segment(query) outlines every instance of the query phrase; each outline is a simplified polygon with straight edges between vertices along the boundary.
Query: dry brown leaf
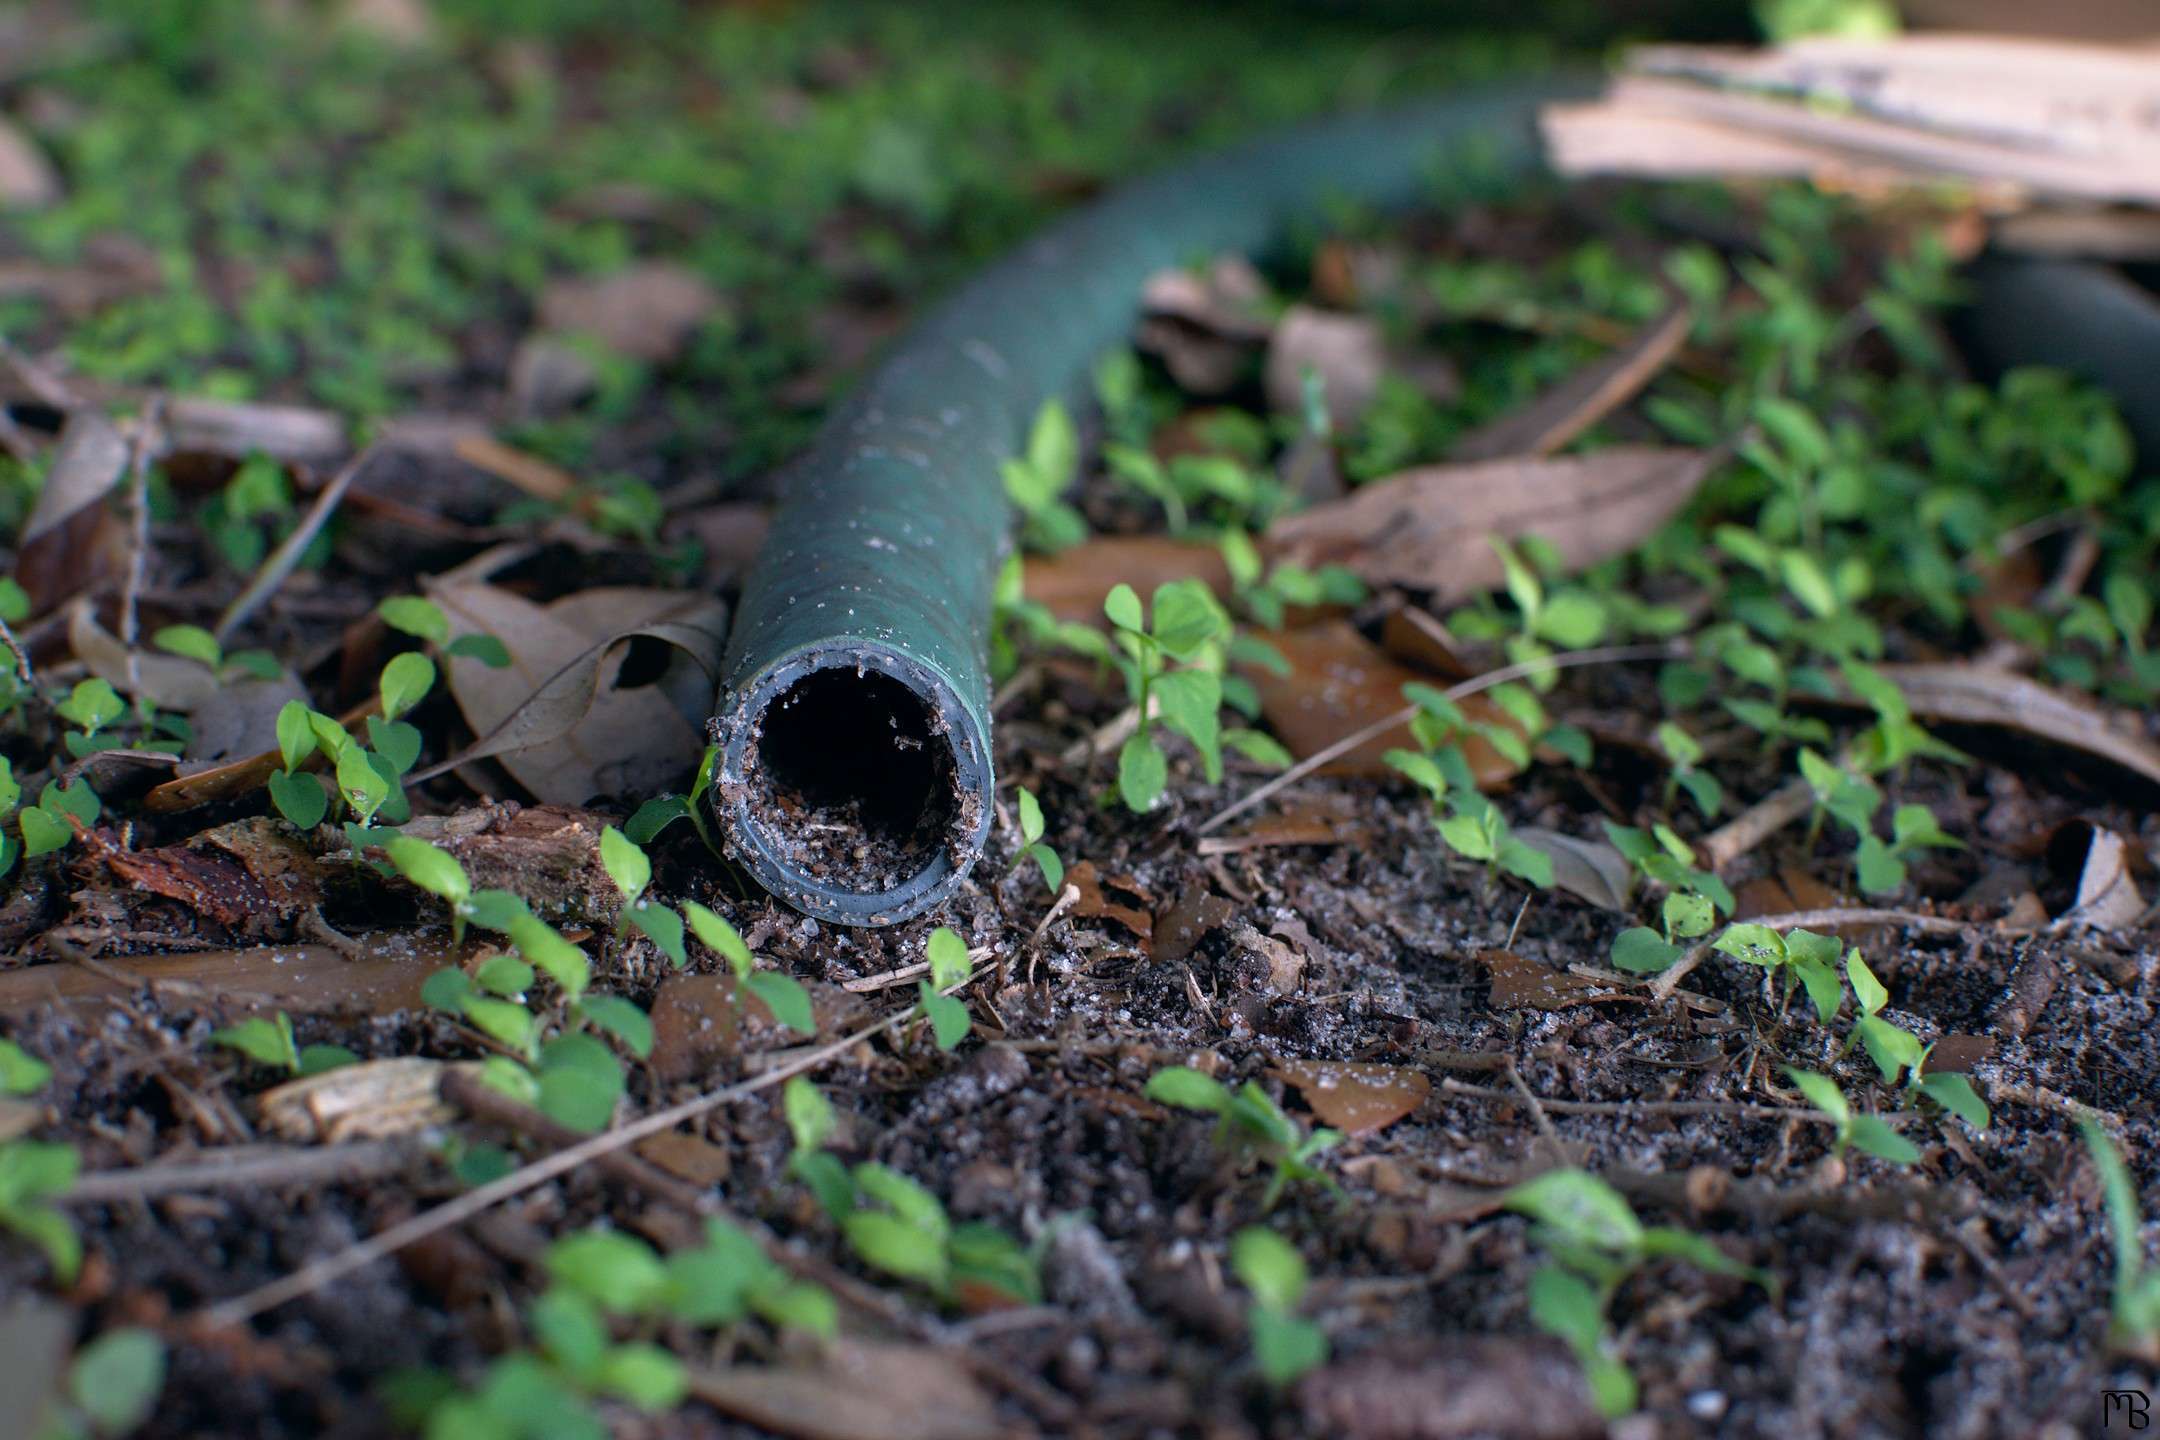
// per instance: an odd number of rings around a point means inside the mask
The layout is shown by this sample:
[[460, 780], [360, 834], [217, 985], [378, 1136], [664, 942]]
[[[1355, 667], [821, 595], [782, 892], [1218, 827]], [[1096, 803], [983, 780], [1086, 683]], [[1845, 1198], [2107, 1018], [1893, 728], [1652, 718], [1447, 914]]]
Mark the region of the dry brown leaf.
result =
[[485, 433], [462, 432], [456, 435], [450, 442], [451, 453], [464, 462], [513, 485], [525, 493], [543, 501], [558, 504], [567, 501], [576, 489], [576, 478], [560, 467], [504, 444]]
[[1185, 960], [1207, 934], [1228, 924], [1237, 911], [1231, 901], [1197, 884], [1187, 888], [1174, 903], [1155, 918], [1149, 937], [1150, 957], [1160, 963], [1175, 963]]
[[1916, 714], [1930, 720], [2014, 728], [2057, 744], [2068, 745], [2127, 768], [2160, 784], [2160, 749], [2144, 736], [2140, 717], [2106, 710], [2012, 671], [1952, 663], [1935, 664], [1889, 664], [1876, 667], [1881, 675], [1896, 685]]
[[1470, 462], [1516, 456], [1544, 456], [1556, 452], [1641, 392], [1677, 354], [1688, 332], [1693, 310], [1684, 299], [1675, 301], [1665, 313], [1642, 328], [1627, 343], [1535, 397], [1529, 403], [1466, 434], [1448, 449], [1451, 462]]
[[1514, 837], [1553, 860], [1554, 885], [1604, 909], [1617, 912], [1627, 910], [1632, 876], [1630, 862], [1608, 842], [1587, 840], [1540, 827], [1516, 827]]
[[1279, 521], [1271, 535], [1289, 557], [1306, 564], [1343, 563], [1369, 581], [1432, 591], [1435, 603], [1449, 603], [1502, 585], [1504, 572], [1488, 540], [1536, 535], [1554, 546], [1567, 570], [1576, 571], [1636, 547], [1667, 522], [1693, 495], [1712, 459], [1706, 452], [1663, 447], [1613, 446], [1580, 456], [1425, 466], [1361, 487], [1346, 498]]
[[763, 1364], [728, 1368], [690, 1368], [690, 1393], [731, 1417], [797, 1440], [1013, 1440], [1024, 1433], [1007, 1424], [961, 1362], [946, 1351], [925, 1347], [840, 1340], [822, 1347], [815, 1368], [784, 1368]]
[[129, 458], [129, 442], [110, 421], [93, 411], [77, 410], [67, 420], [31, 514], [22, 529], [14, 576], [30, 596], [36, 613], [45, 611], [62, 599], [111, 573], [117, 547], [125, 544], [119, 524], [109, 515], [103, 502], [125, 473]]
[[635, 1146], [637, 1154], [671, 1174], [701, 1188], [708, 1188], [726, 1180], [731, 1171], [731, 1158], [727, 1150], [700, 1136], [680, 1131], [671, 1131], [646, 1137]]
[[1308, 808], [1290, 809], [1263, 817], [1241, 831], [1229, 835], [1202, 837], [1196, 849], [1203, 856], [1239, 853], [1250, 850], [1280, 847], [1337, 844], [1350, 838], [1353, 831], [1342, 814]]
[[[1595, 1406], [1579, 1365], [1564, 1347], [1549, 1337], [1443, 1335], [1377, 1346], [1314, 1371], [1299, 1382], [1295, 1394], [1308, 1432], [1341, 1440], [1589, 1440], [1609, 1433]], [[1497, 1191], [1465, 1196], [1472, 1214], [1497, 1207]]]
[[704, 279], [683, 265], [664, 261], [646, 261], [603, 277], [556, 280], [547, 286], [537, 307], [540, 326], [548, 330], [590, 335], [617, 353], [656, 364], [676, 358], [699, 325], [720, 306], [720, 297]]
[[[448, 687], [478, 739], [459, 755], [418, 775], [415, 779], [482, 758], [495, 758], [540, 801], [575, 805], [596, 795], [650, 793], [682, 777], [704, 745], [701, 719], [710, 704], [725, 627], [724, 606], [700, 593], [610, 587], [585, 591], [543, 607], [492, 585], [463, 584], [435, 587], [428, 591], [450, 621], [453, 634], [492, 634], [508, 649], [512, 664], [499, 671], [468, 659], [448, 665]], [[616, 688], [632, 639], [656, 639], [674, 648], [667, 669], [654, 684]]]
[[1266, 284], [1243, 257], [1224, 256], [1214, 262], [1204, 276], [1181, 270], [1161, 271], [1146, 282], [1142, 298], [1143, 316], [1135, 334], [1138, 348], [1161, 359], [1175, 381], [1188, 395], [1218, 396], [1233, 387], [1246, 371], [1251, 352], [1267, 339], [1271, 326], [1265, 311]]
[[2144, 915], [2145, 903], [2129, 871], [2129, 849], [2121, 835], [2108, 828], [2092, 825], [2073, 907], [2056, 921], [2058, 927], [2115, 930], [2132, 926]]
[[1274, 1074], [1299, 1092], [1320, 1121], [1351, 1136], [1377, 1131], [1414, 1112], [1431, 1093], [1431, 1080], [1421, 1071], [1407, 1067], [1383, 1064], [1290, 1059], [1277, 1061]]
[[1923, 1073], [1970, 1073], [1973, 1066], [1991, 1058], [1997, 1049], [1996, 1041], [1992, 1038], [1958, 1033], [1944, 1034], [1928, 1051], [1923, 1064]]
[[1337, 432], [1350, 429], [1370, 406], [1390, 365], [1386, 342], [1378, 321], [1369, 316], [1331, 312], [1294, 304], [1284, 311], [1272, 334], [1265, 363], [1264, 382], [1268, 403], [1277, 414], [1302, 414], [1307, 370], [1318, 376], [1325, 410]]
[[1218, 546], [1159, 535], [1100, 537], [1053, 555], [1029, 558], [1024, 570], [1025, 598], [1044, 605], [1060, 619], [1092, 623], [1101, 621], [1103, 600], [1117, 584], [1129, 584], [1145, 599], [1162, 583], [1189, 578], [1202, 578], [1220, 595], [1230, 589], [1229, 571]]
[[46, 207], [58, 201], [64, 193], [57, 174], [41, 149], [17, 127], [4, 118], [0, 118], [0, 209], [30, 210]]
[[735, 1052], [743, 1016], [733, 975], [674, 975], [663, 981], [650, 1007], [653, 1035], [650, 1063], [655, 1075], [665, 1081], [682, 1081], [706, 1072]]
[[[1336, 620], [1294, 631], [1269, 632], [1265, 637], [1290, 662], [1291, 673], [1283, 677], [1256, 666], [1243, 670], [1259, 694], [1264, 720], [1291, 753], [1301, 759], [1406, 707], [1401, 685], [1428, 677], [1400, 665], [1376, 648], [1349, 622]], [[1365, 776], [1393, 774], [1381, 758], [1389, 748], [1416, 748], [1406, 724], [1323, 766], [1318, 773]], [[1463, 747], [1480, 787], [1495, 786], [1516, 774], [1516, 769], [1479, 737], [1472, 736]], [[1504, 711], [1483, 696], [1471, 696], [1459, 702], [1472, 723], [1514, 724]]]
[[1449, 682], [1462, 681], [1490, 667], [1477, 661], [1477, 650], [1455, 637], [1440, 620], [1422, 608], [1406, 604], [1389, 611], [1383, 622], [1381, 646], [1389, 655]]
[[[1079, 898], [1069, 913], [1078, 918], [1103, 918], [1113, 920], [1144, 941], [1151, 939], [1154, 926], [1153, 918], [1145, 908], [1112, 900], [1105, 893], [1103, 879], [1092, 861], [1082, 860], [1068, 866], [1065, 881], [1079, 891]], [[1122, 891], [1140, 895], [1130, 882], [1119, 877], [1109, 877], [1109, 883]]]
[[1556, 969], [1506, 950], [1488, 949], [1478, 956], [1491, 972], [1491, 1005], [1501, 1009], [1520, 1008], [1553, 1011], [1584, 1003], [1632, 998], [1588, 978]]

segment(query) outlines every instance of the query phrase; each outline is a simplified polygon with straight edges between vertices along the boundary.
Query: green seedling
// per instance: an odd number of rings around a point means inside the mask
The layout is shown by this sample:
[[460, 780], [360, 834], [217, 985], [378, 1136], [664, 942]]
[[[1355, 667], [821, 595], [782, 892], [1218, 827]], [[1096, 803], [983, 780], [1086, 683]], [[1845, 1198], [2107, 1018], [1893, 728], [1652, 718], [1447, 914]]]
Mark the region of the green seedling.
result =
[[1129, 584], [1113, 588], [1103, 608], [1113, 627], [1117, 651], [1111, 661], [1126, 679], [1129, 698], [1142, 720], [1119, 754], [1119, 793], [1130, 810], [1145, 811], [1157, 804], [1167, 784], [1167, 758], [1155, 734], [1162, 727], [1188, 738], [1199, 752], [1210, 783], [1221, 780], [1223, 650], [1231, 628], [1227, 617], [1203, 582], [1188, 579], [1159, 586], [1148, 614]]
[[1254, 1357], [1264, 1377], [1274, 1386], [1286, 1386], [1326, 1362], [1329, 1348], [1326, 1335], [1318, 1325], [1297, 1313], [1308, 1284], [1307, 1267], [1298, 1251], [1270, 1229], [1249, 1226], [1233, 1236], [1230, 1255], [1233, 1272], [1254, 1298], [1247, 1317]]
[[807, 991], [794, 977], [777, 971], [756, 969], [754, 959], [744, 939], [730, 922], [699, 902], [691, 901], [684, 904], [683, 913], [695, 938], [726, 960], [739, 986], [764, 1004], [777, 1022], [802, 1034], [814, 1034], [816, 1029], [813, 1008]]
[[[1506, 589], [1517, 610], [1516, 631], [1505, 639], [1505, 651], [1512, 664], [1526, 665], [1549, 659], [1556, 651], [1581, 649], [1598, 644], [1608, 632], [1609, 620], [1607, 605], [1588, 588], [1569, 585], [1549, 590], [1539, 571], [1550, 577], [1565, 568], [1556, 552], [1531, 536], [1521, 540], [1519, 549], [1496, 536], [1487, 540], [1501, 560]], [[1533, 672], [1532, 685], [1548, 691], [1557, 681], [1557, 673], [1547, 668]], [[1525, 554], [1537, 562], [1535, 568], [1524, 559]]]
[[[78, 832], [96, 824], [102, 812], [101, 801], [85, 780], [78, 779], [62, 789], [56, 781], [48, 781], [41, 791], [36, 805], [20, 808], [16, 820], [22, 843], [21, 854], [30, 859], [62, 849], [74, 839]], [[19, 789], [10, 775], [7, 784], [20, 800]]]
[[[410, 651], [391, 658], [378, 680], [380, 714], [366, 717], [367, 745], [360, 744], [335, 718], [293, 700], [286, 703], [277, 716], [276, 729], [282, 767], [266, 782], [273, 804], [287, 821], [306, 831], [323, 822], [335, 803], [347, 815], [346, 834], [356, 857], [379, 838], [371, 833], [378, 820], [395, 826], [410, 818], [410, 805], [404, 793], [404, 777], [417, 762], [423, 744], [420, 730], [399, 718], [423, 700], [436, 683], [436, 667], [425, 655]], [[319, 754], [334, 781], [329, 792], [301, 767]]]
[[[49, 1201], [72, 1188], [79, 1170], [79, 1155], [72, 1145], [17, 1138], [0, 1143], [0, 1229], [11, 1232], [43, 1250], [57, 1280], [72, 1285], [81, 1265], [81, 1245], [68, 1215]], [[50, 1081], [51, 1069], [10, 1041], [0, 1040], [0, 1093], [19, 1095], [34, 1093]]]
[[1367, 599], [1367, 588], [1354, 572], [1340, 565], [1324, 565], [1313, 571], [1283, 560], [1268, 570], [1252, 537], [1240, 529], [1227, 529], [1217, 537], [1226, 565], [1237, 601], [1259, 626], [1272, 631], [1283, 627], [1289, 607], [1354, 606]]
[[710, 745], [702, 752], [689, 794], [659, 794], [645, 801], [622, 827], [626, 838], [640, 846], [648, 845], [671, 824], [678, 820], [688, 820], [709, 853], [719, 858], [721, 852], [711, 835], [703, 803], [719, 760], [719, 746]]
[[1054, 896], [1063, 889], [1064, 865], [1056, 853], [1042, 838], [1045, 832], [1045, 819], [1038, 799], [1030, 789], [1020, 787], [1016, 796], [1016, 818], [1022, 846], [1011, 864], [1014, 869], [1031, 859], [1035, 862], [1048, 888]]
[[1932, 811], [1922, 804], [1900, 805], [1893, 814], [1893, 838], [1887, 842], [1872, 833], [1863, 836], [1855, 854], [1856, 872], [1862, 891], [1871, 895], [1895, 892], [1906, 884], [1909, 858], [1924, 848], [1964, 848], [1963, 843], [1942, 830]]
[[291, 1020], [282, 1010], [269, 1017], [256, 1016], [213, 1032], [211, 1042], [239, 1051], [248, 1058], [296, 1076], [312, 1075], [357, 1062], [358, 1057], [349, 1049], [336, 1045], [320, 1044], [297, 1047]]
[[955, 931], [941, 926], [934, 930], [925, 947], [931, 977], [918, 983], [919, 998], [916, 1013], [928, 1020], [935, 1043], [940, 1050], [949, 1051], [965, 1039], [973, 1027], [965, 1003], [945, 992], [965, 984], [972, 974], [972, 962], [965, 942]]
[[1846, 970], [1861, 1014], [1847, 1043], [1847, 1049], [1856, 1039], [1875, 1062], [1885, 1084], [1897, 1085], [1902, 1073], [1918, 1081], [1927, 1049], [1919, 1037], [1882, 1017], [1879, 1012], [1887, 1005], [1888, 993], [1855, 947], [1846, 954]]
[[1234, 1091], [1198, 1070], [1180, 1066], [1157, 1071], [1147, 1083], [1145, 1095], [1159, 1103], [1217, 1116], [1216, 1144], [1249, 1149], [1273, 1170], [1262, 1199], [1262, 1210], [1272, 1210], [1292, 1182], [1313, 1182], [1339, 1197], [1343, 1194], [1333, 1177], [1313, 1163], [1317, 1157], [1343, 1140], [1340, 1131], [1322, 1127], [1308, 1135], [1253, 1081]]
[[2160, 1266], [2146, 1261], [2136, 1187], [2125, 1161], [2104, 1129], [2091, 1118], [2080, 1121], [2080, 1129], [2101, 1181], [2114, 1258], [2114, 1270], [2109, 1342], [2121, 1352], [2143, 1358], [2148, 1364], [2160, 1359]]
[[1828, 1076], [1787, 1066], [1785, 1073], [1806, 1100], [1834, 1123], [1833, 1155], [1841, 1156], [1849, 1146], [1900, 1167], [1916, 1164], [1921, 1157], [1919, 1149], [1876, 1115], [1855, 1112], [1835, 1081]]
[[420, 596], [392, 596], [378, 603], [377, 614], [390, 628], [428, 642], [449, 658], [472, 658], [493, 669], [508, 668], [512, 657], [499, 638], [483, 632], [474, 632], [452, 638], [449, 619], [437, 604]]
[[794, 1076], [783, 1087], [783, 1111], [794, 1144], [788, 1162], [788, 1173], [806, 1186], [831, 1218], [840, 1222], [854, 1207], [855, 1189], [844, 1162], [824, 1148], [838, 1127], [838, 1118], [830, 1102], [806, 1077]]
[[1004, 461], [1001, 471], [1006, 494], [1022, 517], [1022, 540], [1030, 549], [1053, 552], [1073, 546], [1086, 538], [1088, 525], [1080, 512], [1062, 498], [1077, 476], [1079, 463], [1078, 436], [1068, 411], [1054, 398], [1043, 403], [1033, 421], [1023, 455]]
[[921, 1284], [946, 1300], [965, 1299], [972, 1292], [984, 1288], [1006, 1303], [1035, 1304], [1041, 1299], [1037, 1256], [994, 1227], [976, 1223], [954, 1226], [938, 1197], [911, 1179], [887, 1167], [867, 1162], [855, 1166], [849, 1176], [853, 1189], [850, 1207], [840, 1221], [844, 1238], [857, 1257], [882, 1273]]
[[1622, 1196], [1603, 1181], [1580, 1170], [1554, 1169], [1508, 1191], [1501, 1203], [1534, 1221], [1533, 1235], [1550, 1258], [1531, 1275], [1530, 1308], [1534, 1324], [1567, 1342], [1578, 1356], [1600, 1410], [1610, 1419], [1633, 1411], [1638, 1400], [1635, 1378], [1615, 1352], [1606, 1317], [1618, 1288], [1645, 1265], [1667, 1258], [1683, 1260], [1708, 1273], [1746, 1279], [1776, 1295], [1775, 1277], [1728, 1259], [1708, 1238], [1674, 1227], [1645, 1227]]
[[1722, 811], [1724, 790], [1715, 777], [1699, 767], [1706, 755], [1701, 743], [1676, 723], [1668, 721], [1660, 724], [1655, 734], [1656, 743], [1671, 765], [1666, 785], [1664, 803], [1669, 812], [1678, 792], [1685, 791], [1703, 816], [1714, 819]]
[[58, 1392], [47, 1401], [39, 1426], [32, 1431], [41, 1440], [116, 1440], [137, 1430], [150, 1419], [166, 1379], [167, 1357], [164, 1343], [155, 1332], [141, 1327], [118, 1327], [104, 1332], [74, 1353]]
[[617, 887], [622, 905], [616, 928], [619, 935], [632, 928], [647, 936], [678, 969], [687, 964], [683, 918], [676, 910], [646, 898], [645, 892], [651, 880], [651, 863], [641, 847], [613, 825], [603, 829], [599, 850], [603, 868]]
[[1404, 684], [1403, 693], [1419, 709], [1411, 727], [1422, 748], [1418, 751], [1395, 749], [1386, 753], [1387, 763], [1426, 792], [1432, 803], [1434, 824], [1451, 851], [1486, 865], [1489, 877], [1505, 872], [1543, 889], [1552, 885], [1552, 858], [1516, 838], [1502, 813], [1480, 793], [1462, 742], [1470, 735], [1480, 736], [1514, 763], [1528, 764], [1531, 752], [1524, 736], [1543, 728], [1543, 706], [1522, 686], [1496, 688], [1511, 691], [1507, 707], [1524, 729], [1493, 723], [1473, 723], [1450, 697], [1421, 683]]
[[[1766, 926], [1750, 923], [1728, 925], [1715, 943], [1714, 949], [1747, 963], [1756, 965], [1783, 980], [1782, 1006], [1796, 981], [1808, 994], [1823, 1024], [1831, 1023], [1843, 1000], [1843, 986], [1838, 967], [1847, 950], [1839, 938], [1796, 929], [1782, 935]], [[1865, 968], [1856, 949], [1850, 955]]]
[[1607, 821], [1604, 828], [1613, 845], [1645, 879], [1667, 890], [1659, 909], [1659, 927], [1638, 926], [1622, 930], [1613, 943], [1609, 957], [1616, 968], [1633, 973], [1652, 973], [1666, 969], [1686, 953], [1680, 941], [1698, 939], [1714, 926], [1718, 913], [1730, 914], [1735, 901], [1728, 887], [1712, 873], [1695, 867], [1692, 847], [1668, 826], [1660, 823], [1649, 832]]

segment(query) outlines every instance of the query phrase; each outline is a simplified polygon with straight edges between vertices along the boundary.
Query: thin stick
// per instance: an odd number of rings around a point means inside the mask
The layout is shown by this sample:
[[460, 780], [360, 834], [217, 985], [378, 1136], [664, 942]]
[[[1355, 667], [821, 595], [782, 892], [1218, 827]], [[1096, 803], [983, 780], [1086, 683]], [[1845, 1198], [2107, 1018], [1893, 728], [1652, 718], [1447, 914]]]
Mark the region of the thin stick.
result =
[[[1463, 681], [1443, 692], [1448, 700], [1460, 700], [1517, 679], [1550, 670], [1637, 660], [1673, 658], [1686, 653], [1685, 644], [1670, 644], [1619, 646], [1572, 652], [1504, 667]], [[1412, 720], [1418, 712], [1418, 706], [1410, 705], [1327, 746], [1268, 781], [1241, 800], [1220, 811], [1199, 826], [1196, 833], [1205, 834], [1328, 763]]]
[[213, 629], [213, 636], [222, 646], [234, 631], [284, 583], [306, 548], [342, 502], [345, 493], [377, 454], [377, 446], [370, 444], [345, 465], [323, 489], [298, 525], [265, 560], [245, 589], [228, 606]]
[[425, 1153], [422, 1148], [404, 1140], [381, 1140], [326, 1146], [232, 1147], [238, 1154], [214, 1153], [206, 1158], [87, 1173], [56, 1199], [62, 1204], [110, 1204], [151, 1199], [166, 1195], [225, 1189], [258, 1189], [306, 1184], [312, 1186], [377, 1178], [400, 1172]]
[[[1810, 910], [1757, 917], [1747, 922], [1778, 930], [1800, 928], [1887, 924], [1905, 926], [1936, 934], [1962, 934], [1973, 928], [1969, 922], [1899, 910], [1864, 908]], [[1679, 962], [1656, 976], [1649, 987], [1652, 996], [1661, 1001], [1668, 999], [1681, 980], [1715, 950], [1715, 939], [1699, 942]]]
[[12, 657], [18, 675], [26, 688], [34, 688], [35, 683], [32, 667], [28, 656], [15, 634], [4, 620], [0, 620], [0, 640]]
[[153, 395], [136, 421], [129, 462], [130, 484], [130, 532], [129, 553], [119, 615], [117, 637], [126, 650], [126, 677], [131, 695], [141, 693], [139, 645], [139, 598], [145, 582], [149, 545], [148, 468], [153, 439], [162, 427], [164, 396]]
[[[1573, 1101], [1537, 1096], [1525, 1087], [1519, 1092], [1461, 1082], [1450, 1077], [1441, 1080], [1441, 1092], [1520, 1103], [1530, 1099], [1549, 1113], [1622, 1117], [1652, 1115], [1718, 1115], [1743, 1119], [1789, 1120], [1803, 1123], [1835, 1124], [1833, 1117], [1811, 1109], [1715, 1100], [1683, 1101]], [[1911, 1117], [1893, 1113], [1879, 1117], [1892, 1126], [1903, 1124]]]
[[[819, 1067], [874, 1036], [896, 1029], [913, 1016], [912, 1008], [801, 1055], [754, 1078], [716, 1089], [549, 1155], [332, 1254], [311, 1262], [289, 1275], [209, 1308], [204, 1315], [213, 1326], [235, 1325], [311, 1293], [416, 1242], [623, 1147]], [[963, 989], [988, 969], [983, 965], [946, 993]]]

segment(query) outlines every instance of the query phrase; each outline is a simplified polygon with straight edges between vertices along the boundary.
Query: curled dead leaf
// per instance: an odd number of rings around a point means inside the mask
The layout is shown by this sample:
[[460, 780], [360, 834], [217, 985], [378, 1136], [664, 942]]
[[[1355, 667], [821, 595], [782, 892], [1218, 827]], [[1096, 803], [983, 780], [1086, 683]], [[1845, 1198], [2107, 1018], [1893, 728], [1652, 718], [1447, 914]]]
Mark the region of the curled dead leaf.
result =
[[128, 440], [111, 421], [92, 411], [78, 409], [66, 422], [31, 514], [22, 529], [14, 576], [30, 596], [35, 611], [41, 612], [114, 571], [125, 543], [121, 527], [102, 504], [126, 471], [129, 458]]
[[2080, 829], [2089, 833], [2072, 908], [2055, 921], [2055, 928], [2123, 929], [2138, 923], [2145, 911], [2145, 903], [2130, 872], [2130, 851], [2122, 836], [2109, 828], [2081, 822], [2076, 827], [2065, 827], [2065, 833]]
[[1678, 352], [1688, 332], [1693, 311], [1684, 300], [1679, 300], [1619, 347], [1534, 398], [1531, 402], [1464, 435], [1448, 451], [1450, 461], [1470, 462], [1514, 456], [1544, 456], [1556, 452], [1646, 388]]
[[1263, 378], [1269, 406], [1279, 414], [1297, 415], [1303, 411], [1307, 373], [1318, 377], [1322, 401], [1333, 427], [1339, 432], [1353, 425], [1370, 406], [1390, 365], [1386, 342], [1378, 321], [1369, 316], [1325, 311], [1302, 305], [1291, 305], [1281, 316], [1270, 339]]
[[1614, 446], [1579, 456], [1423, 466], [1361, 487], [1343, 499], [1279, 521], [1271, 534], [1288, 557], [1308, 565], [1339, 562], [1371, 581], [1430, 590], [1441, 604], [1499, 587], [1505, 576], [1488, 539], [1535, 535], [1552, 544], [1568, 570], [1576, 571], [1636, 547], [1666, 523], [1691, 497], [1710, 468], [1711, 456], [1703, 451], [1664, 447]]
[[[1127, 904], [1108, 898], [1103, 879], [1092, 861], [1082, 860], [1070, 865], [1066, 872], [1066, 883], [1078, 890], [1080, 896], [1069, 912], [1077, 918], [1103, 918], [1115, 921], [1143, 941], [1151, 939], [1154, 927], [1152, 915], [1138, 904]], [[1109, 876], [1110, 885], [1121, 891], [1137, 896], [1144, 905], [1146, 896], [1134, 888], [1129, 880]]]
[[1553, 860], [1554, 885], [1600, 908], [1616, 912], [1625, 911], [1633, 873], [1628, 859], [1607, 842], [1587, 840], [1540, 827], [1528, 826], [1514, 829], [1515, 837]]
[[1930, 720], [2011, 728], [2106, 759], [2160, 785], [2160, 748], [2144, 737], [2142, 717], [2106, 710], [2013, 671], [1952, 663], [1881, 665], [1877, 672], [1897, 686], [1917, 716]]

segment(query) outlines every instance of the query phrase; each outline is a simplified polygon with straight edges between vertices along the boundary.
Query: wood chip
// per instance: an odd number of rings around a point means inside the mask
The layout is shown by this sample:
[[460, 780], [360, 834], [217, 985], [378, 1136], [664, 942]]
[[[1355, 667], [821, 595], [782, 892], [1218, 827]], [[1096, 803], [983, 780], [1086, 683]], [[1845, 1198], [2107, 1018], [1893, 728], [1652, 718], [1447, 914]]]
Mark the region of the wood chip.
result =
[[262, 1124], [271, 1133], [290, 1140], [334, 1144], [352, 1140], [388, 1138], [450, 1123], [458, 1113], [439, 1098], [442, 1077], [454, 1067], [477, 1074], [480, 1064], [470, 1062], [455, 1066], [422, 1057], [398, 1057], [360, 1062], [281, 1084], [257, 1097]]

